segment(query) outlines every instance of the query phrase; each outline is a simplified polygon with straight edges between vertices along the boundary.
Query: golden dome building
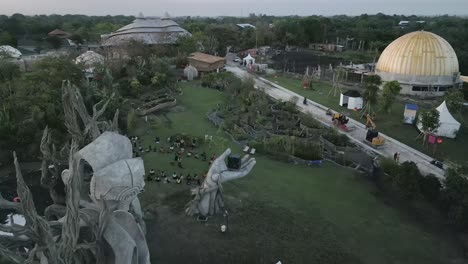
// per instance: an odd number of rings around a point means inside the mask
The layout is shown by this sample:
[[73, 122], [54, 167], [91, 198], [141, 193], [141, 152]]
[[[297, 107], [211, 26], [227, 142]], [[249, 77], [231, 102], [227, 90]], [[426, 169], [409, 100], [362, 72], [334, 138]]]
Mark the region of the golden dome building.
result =
[[441, 37], [435, 34], [424, 31], [418, 31], [404, 35], [390, 43], [385, 49], [378, 60], [375, 71], [382, 79], [383, 82], [393, 81], [395, 80], [399, 82], [402, 88], [401, 94], [442, 96], [448, 89], [455, 87], [461, 87], [462, 82], [460, 76], [458, 60], [455, 52], [449, 43]]

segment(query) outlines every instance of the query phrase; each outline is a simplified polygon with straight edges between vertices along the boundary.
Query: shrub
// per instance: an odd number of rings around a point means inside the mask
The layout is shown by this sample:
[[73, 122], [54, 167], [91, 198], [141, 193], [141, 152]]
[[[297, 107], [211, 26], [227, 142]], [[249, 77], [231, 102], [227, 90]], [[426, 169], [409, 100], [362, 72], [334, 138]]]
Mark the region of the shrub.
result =
[[131, 131], [135, 128], [137, 123], [137, 119], [135, 111], [133, 109], [128, 113], [127, 118], [127, 131]]
[[435, 175], [431, 174], [420, 178], [420, 182], [421, 192], [427, 200], [433, 202], [438, 201], [440, 194], [442, 186], [440, 181]]

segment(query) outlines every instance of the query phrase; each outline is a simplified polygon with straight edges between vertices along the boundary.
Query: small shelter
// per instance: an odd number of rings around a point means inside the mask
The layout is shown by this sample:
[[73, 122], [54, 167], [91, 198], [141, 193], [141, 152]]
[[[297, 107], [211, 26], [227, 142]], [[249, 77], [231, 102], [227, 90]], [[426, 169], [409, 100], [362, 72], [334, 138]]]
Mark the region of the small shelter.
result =
[[[433, 134], [439, 136], [451, 138], [455, 138], [457, 133], [459, 130], [461, 125], [451, 114], [448, 109], [445, 100], [441, 105], [436, 108], [436, 109], [439, 113], [439, 120], [440, 124], [439, 128], [435, 131], [433, 131]], [[421, 122], [418, 122], [417, 126], [419, 130], [422, 130], [422, 126]]]
[[250, 64], [253, 64], [251, 65], [255, 64], [255, 58], [253, 58], [250, 54], [250, 52], [243, 60], [243, 65], [246, 66]]
[[220, 69], [224, 68], [226, 62], [225, 58], [211, 55], [199, 52], [197, 52], [190, 54], [191, 55], [187, 58], [189, 63], [189, 64], [196, 68], [197, 72], [210, 72], [217, 71]]
[[339, 105], [353, 110], [356, 109], [361, 109], [363, 106], [363, 99], [361, 95], [358, 91], [350, 90], [347, 91], [340, 94], [340, 101]]
[[184, 75], [186, 78], [186, 79], [190, 81], [198, 77], [198, 70], [194, 67], [192, 65], [188, 65], [184, 70]]
[[418, 107], [416, 104], [406, 104], [405, 107], [404, 115], [404, 119], [403, 122], [407, 124], [414, 124], [416, 120], [416, 118]]
[[56, 29], [48, 33], [49, 38], [50, 37], [67, 38], [71, 36], [71, 34], [60, 29]]

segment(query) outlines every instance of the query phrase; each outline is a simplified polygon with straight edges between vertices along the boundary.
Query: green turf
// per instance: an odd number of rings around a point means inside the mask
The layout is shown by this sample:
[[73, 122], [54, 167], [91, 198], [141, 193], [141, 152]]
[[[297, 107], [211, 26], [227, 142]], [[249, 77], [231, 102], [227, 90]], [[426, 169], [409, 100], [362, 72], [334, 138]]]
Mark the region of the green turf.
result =
[[[285, 263], [448, 263], [461, 257], [462, 253], [451, 235], [442, 235], [419, 225], [406, 214], [395, 208], [386, 205], [374, 195], [374, 186], [351, 170], [328, 163], [319, 168], [296, 166], [274, 160], [257, 153], [257, 164], [252, 173], [245, 178], [223, 185], [228, 208], [232, 208], [231, 235], [221, 236], [211, 224], [203, 225], [183, 215], [184, 204], [190, 199], [188, 186], [148, 182], [142, 197], [143, 208], [158, 208], [156, 221], [147, 220], [149, 245], [152, 255], [152, 261], [159, 263], [235, 263], [271, 263], [280, 259]], [[167, 113], [171, 123], [166, 123], [162, 120], [146, 123], [141, 120], [134, 134], [140, 134], [147, 145], [151, 143], [156, 135], [164, 138], [175, 133], [184, 133], [201, 136], [207, 134], [214, 135], [217, 142], [210, 147], [206, 145], [202, 147], [208, 154], [217, 153], [228, 146], [240, 153], [239, 147], [224, 139], [221, 133], [209, 123], [205, 116], [206, 112], [222, 100], [224, 94], [192, 84], [182, 84], [183, 95], [177, 98], [184, 111]], [[144, 158], [146, 171], [152, 168], [188, 173], [201, 173], [209, 169], [206, 162], [189, 158], [183, 160], [184, 170], [176, 169], [170, 162], [174, 155], [149, 152]]]
[[[444, 160], [450, 160], [456, 162], [466, 162], [465, 151], [464, 146], [468, 146], [468, 129], [462, 127], [458, 134], [456, 139], [452, 139], [444, 138], [442, 144], [434, 151], [433, 147], [423, 146], [421, 139], [416, 139], [420, 133], [415, 126], [402, 123], [404, 108], [404, 104], [400, 102], [395, 102], [390, 113], [385, 113], [381, 111], [377, 111], [377, 118], [376, 122], [378, 130], [404, 143], [429, 155]], [[303, 89], [301, 80], [294, 79], [287, 77], [279, 76], [275, 79], [273, 76], [266, 78], [286, 88], [334, 110], [339, 112], [346, 113], [354, 119], [365, 123], [365, 120], [360, 118], [359, 112], [355, 112], [344, 107], [339, 106], [339, 90], [334, 97], [329, 93], [332, 88], [330, 84], [322, 82], [313, 84], [314, 90]], [[465, 113], [463, 119], [468, 120], [468, 113]]]

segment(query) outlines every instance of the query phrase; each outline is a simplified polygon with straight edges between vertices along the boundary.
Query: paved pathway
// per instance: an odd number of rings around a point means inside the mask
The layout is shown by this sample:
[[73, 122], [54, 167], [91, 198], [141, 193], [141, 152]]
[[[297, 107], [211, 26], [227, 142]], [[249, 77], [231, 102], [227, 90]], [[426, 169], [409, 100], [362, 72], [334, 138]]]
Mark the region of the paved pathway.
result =
[[[363, 142], [365, 138], [367, 130], [364, 124], [350, 118], [348, 125], [351, 131], [345, 132], [338, 130], [339, 132], [347, 135], [355, 143], [381, 156], [393, 158], [394, 152], [400, 152], [400, 162], [409, 161], [415, 162], [420, 170], [425, 175], [431, 173], [440, 178], [444, 178], [445, 171], [429, 163], [432, 159], [432, 158], [382, 133], [378, 133], [385, 138], [385, 144], [377, 149], [370, 146]], [[303, 105], [303, 97], [287, 89], [265, 79], [260, 77], [255, 77], [244, 70], [234, 66], [226, 66], [227, 71], [229, 71], [242, 78], [250, 77], [250, 76], [254, 78], [256, 88], [261, 88], [274, 99], [288, 101], [293, 97], [299, 98], [297, 105], [300, 111], [311, 114], [315, 119], [327, 126], [332, 126], [331, 117], [325, 114], [328, 108], [315, 102], [308, 100], [308, 105]]]

